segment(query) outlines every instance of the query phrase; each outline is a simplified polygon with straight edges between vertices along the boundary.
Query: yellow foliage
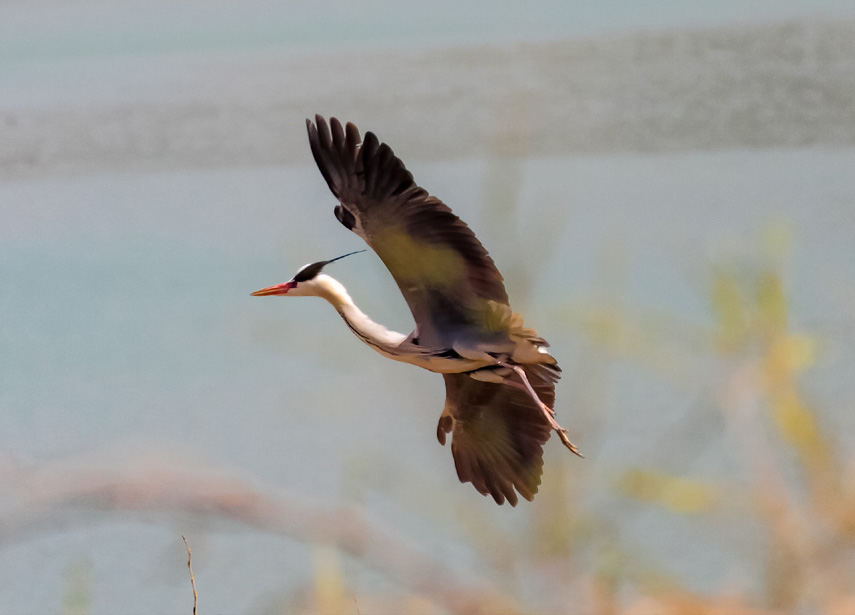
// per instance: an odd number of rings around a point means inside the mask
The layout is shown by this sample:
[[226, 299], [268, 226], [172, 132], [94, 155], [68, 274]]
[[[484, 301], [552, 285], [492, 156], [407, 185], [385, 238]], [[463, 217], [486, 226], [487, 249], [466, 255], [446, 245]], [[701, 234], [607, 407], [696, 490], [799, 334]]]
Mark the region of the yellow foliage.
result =
[[783, 283], [777, 272], [766, 272], [759, 277], [757, 285], [757, 309], [761, 327], [772, 334], [785, 332], [787, 326], [787, 314], [788, 310], [786, 294], [783, 287]]
[[677, 513], [688, 514], [708, 512], [716, 506], [720, 499], [719, 489], [703, 482], [686, 478], [669, 475], [663, 473], [640, 469], [630, 469], [623, 474], [618, 481], [618, 490], [627, 496], [657, 504]]
[[314, 604], [313, 608], [316, 613], [340, 613], [350, 610], [351, 606], [345, 596], [344, 577], [341, 567], [340, 557], [337, 550], [328, 546], [315, 546], [313, 555], [314, 565]]
[[712, 304], [718, 320], [718, 330], [716, 336], [717, 343], [723, 350], [730, 350], [740, 347], [746, 339], [749, 328], [749, 313], [738, 282], [734, 276], [720, 272], [716, 272], [713, 277], [712, 294]]
[[772, 396], [771, 403], [772, 416], [778, 429], [787, 442], [802, 454], [808, 456], [814, 456], [823, 452], [826, 447], [813, 412], [803, 404], [795, 393], [791, 391], [786, 391]]
[[769, 345], [766, 357], [766, 369], [771, 381], [778, 381], [782, 378], [790, 377], [791, 373], [809, 367], [814, 363], [816, 354], [816, 342], [807, 335], [792, 334], [773, 338]]

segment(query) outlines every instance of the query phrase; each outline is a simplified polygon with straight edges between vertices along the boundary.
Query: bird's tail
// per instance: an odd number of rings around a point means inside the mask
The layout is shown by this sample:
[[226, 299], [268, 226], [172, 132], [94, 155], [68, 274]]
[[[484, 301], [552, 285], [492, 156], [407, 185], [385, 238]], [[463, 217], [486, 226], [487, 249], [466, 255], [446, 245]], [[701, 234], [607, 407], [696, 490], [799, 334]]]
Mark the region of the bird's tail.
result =
[[560, 379], [562, 371], [557, 363], [534, 363], [532, 364], [527, 364], [523, 366], [528, 375], [532, 375], [537, 379], [552, 383], [556, 382]]

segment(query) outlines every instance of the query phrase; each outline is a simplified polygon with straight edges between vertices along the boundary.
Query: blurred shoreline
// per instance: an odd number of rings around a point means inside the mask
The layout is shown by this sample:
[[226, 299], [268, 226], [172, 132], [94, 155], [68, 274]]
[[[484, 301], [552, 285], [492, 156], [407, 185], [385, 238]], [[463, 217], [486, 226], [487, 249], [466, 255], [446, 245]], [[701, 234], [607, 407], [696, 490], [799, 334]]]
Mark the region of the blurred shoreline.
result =
[[[407, 159], [438, 160], [489, 155], [546, 157], [590, 153], [810, 147], [849, 147], [855, 144], [855, 19], [832, 21], [805, 18], [769, 24], [670, 30], [551, 42], [391, 52], [384, 50], [314, 54], [301, 53], [190, 54], [73, 61], [33, 69], [32, 81], [9, 79], [0, 94], [0, 181], [77, 172], [266, 165], [306, 162], [302, 120], [316, 112], [350, 119], [396, 143], [405, 143]], [[39, 71], [62, 73], [61, 86], [40, 90]]]
[[[0, 11], [0, 415], [4, 427], [0, 463], [0, 613], [191, 612], [186, 538], [192, 545], [201, 603], [229, 613], [449, 613], [453, 612], [682, 613], [855, 612], [855, 420], [851, 375], [855, 368], [855, 18], [778, 20], [782, 6], [738, 26], [641, 30], [647, 23], [762, 9], [763, 0], [728, 7], [663, 2], [514, 5], [491, 15], [479, 4], [423, 3], [418, 10], [396, 3], [254, 3], [142, 0], [13, 3]], [[381, 358], [348, 333], [335, 311], [314, 301], [258, 301], [249, 292], [290, 276], [298, 265], [365, 247], [331, 215], [335, 200], [312, 162], [302, 122], [316, 112], [349, 120], [391, 143], [422, 184], [470, 224], [501, 270], [513, 305], [552, 345], [564, 371], [555, 406], [588, 457], [581, 462], [549, 442], [540, 493], [533, 503], [502, 509], [458, 481], [449, 451], [435, 441], [444, 388], [438, 376]], [[410, 331], [412, 316], [380, 257], [370, 251], [336, 265], [335, 273], [366, 313], [395, 330]], [[546, 40], [618, 22], [633, 22], [636, 33]], [[466, 46], [424, 47], [456, 27]], [[541, 23], [536, 42], [510, 44], [506, 35], [525, 36]]]

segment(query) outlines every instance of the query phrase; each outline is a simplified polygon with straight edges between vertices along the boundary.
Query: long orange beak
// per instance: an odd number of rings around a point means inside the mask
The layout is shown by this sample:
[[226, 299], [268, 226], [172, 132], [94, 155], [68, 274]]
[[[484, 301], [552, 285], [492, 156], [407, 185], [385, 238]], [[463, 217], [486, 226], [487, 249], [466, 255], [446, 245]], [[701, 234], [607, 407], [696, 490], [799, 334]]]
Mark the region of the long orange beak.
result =
[[252, 293], [251, 296], [260, 296], [283, 295], [287, 294], [297, 283], [290, 281], [284, 283], [261, 289]]

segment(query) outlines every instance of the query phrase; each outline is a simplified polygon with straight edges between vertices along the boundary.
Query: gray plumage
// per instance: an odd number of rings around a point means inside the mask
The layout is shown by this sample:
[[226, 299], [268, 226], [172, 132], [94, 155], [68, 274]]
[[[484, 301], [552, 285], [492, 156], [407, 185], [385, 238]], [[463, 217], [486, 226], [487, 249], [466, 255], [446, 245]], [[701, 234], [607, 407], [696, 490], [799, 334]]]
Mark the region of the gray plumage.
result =
[[331, 260], [305, 267], [318, 267], [310, 280], [299, 279], [257, 291], [256, 295], [319, 295], [331, 303], [358, 337], [385, 356], [443, 374], [446, 386], [446, 402], [436, 433], [442, 445], [450, 433], [452, 453], [459, 478], [500, 503], [517, 504], [517, 494], [531, 501], [538, 489], [542, 470], [542, 447], [554, 429], [569, 449], [579, 454], [553, 416], [554, 388], [561, 372], [554, 358], [545, 350], [548, 344], [511, 311], [501, 275], [475, 234], [445, 204], [422, 189], [389, 147], [369, 131], [362, 140], [356, 126], [318, 117], [307, 122], [311, 150], [324, 179], [339, 202], [334, 211], [338, 221], [364, 239], [389, 269], [413, 314], [416, 329], [409, 335], [393, 332], [372, 321], [356, 307], [343, 285], [319, 271]]

